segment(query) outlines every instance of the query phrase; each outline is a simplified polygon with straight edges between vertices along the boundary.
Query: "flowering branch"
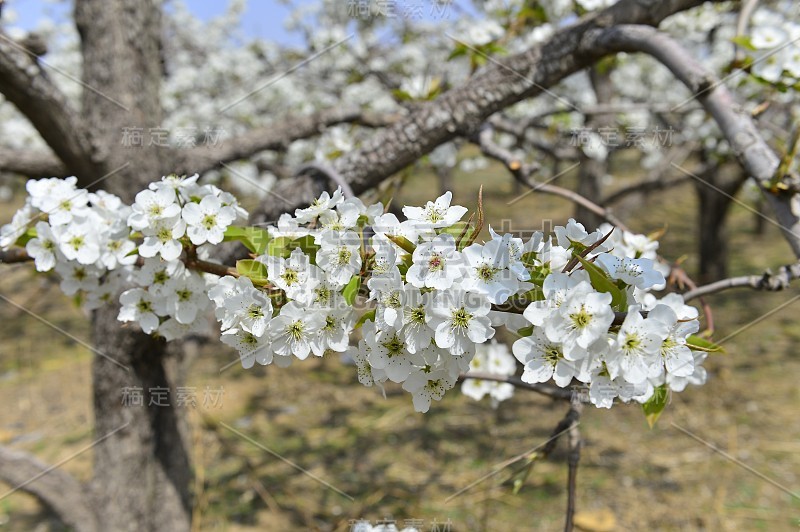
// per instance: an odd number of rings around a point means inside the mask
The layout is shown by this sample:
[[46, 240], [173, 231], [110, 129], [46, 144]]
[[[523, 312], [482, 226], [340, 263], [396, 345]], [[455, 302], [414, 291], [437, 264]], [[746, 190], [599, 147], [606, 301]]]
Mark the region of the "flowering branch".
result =
[[[502, 63], [489, 63], [463, 84], [444, 93], [434, 100], [420, 105], [404, 117], [367, 140], [361, 147], [338, 158], [331, 164], [348, 181], [356, 194], [361, 193], [401, 170], [442, 144], [474, 131], [492, 115], [520, 101], [536, 96], [568, 76], [598, 61], [608, 53], [596, 46], [592, 39], [585, 38], [588, 32], [615, 24], [657, 24], [670, 15], [701, 4], [704, 0], [663, 0], [655, 3], [649, 0], [622, 0], [607, 8], [591, 13], [575, 23], [559, 30], [545, 42], [503, 59]], [[279, 215], [311, 202], [320, 192], [310, 176], [303, 179], [279, 182], [256, 216], [256, 221], [275, 220]]]
[[458, 377], [460, 383], [468, 379], [482, 380], [510, 384], [517, 388], [533, 391], [552, 398], [562, 400], [570, 400], [574, 394], [571, 391], [539, 383], [529, 383], [522, 381], [519, 377], [471, 371]]
[[764, 291], [781, 291], [787, 289], [793, 280], [800, 278], [800, 262], [789, 265], [781, 266], [776, 274], [768, 270], [761, 275], [740, 276], [721, 280], [691, 290], [683, 294], [684, 300], [687, 301], [697, 298], [720, 292], [727, 289], [744, 287]]
[[385, 127], [397, 121], [399, 117], [395, 115], [383, 115], [352, 108], [333, 108], [307, 116], [291, 117], [281, 120], [279, 124], [272, 124], [266, 127], [251, 130], [238, 137], [227, 140], [217, 149], [202, 146], [191, 149], [180, 158], [176, 166], [170, 170], [184, 173], [193, 172], [202, 173], [225, 163], [247, 158], [261, 151], [269, 150], [285, 151], [292, 142], [313, 137], [320, 134], [325, 128], [340, 124], [350, 123], [375, 128]]

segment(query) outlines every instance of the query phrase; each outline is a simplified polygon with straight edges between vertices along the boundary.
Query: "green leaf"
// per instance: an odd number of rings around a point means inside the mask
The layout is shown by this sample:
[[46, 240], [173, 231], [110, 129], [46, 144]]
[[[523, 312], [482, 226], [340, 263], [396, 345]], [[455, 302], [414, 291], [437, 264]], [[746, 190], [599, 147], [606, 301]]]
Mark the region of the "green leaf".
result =
[[249, 227], [229, 226], [225, 231], [223, 241], [239, 241], [250, 251], [258, 255], [264, 254], [270, 241], [269, 233], [265, 229], [256, 227]]
[[669, 396], [668, 390], [665, 383], [655, 388], [653, 396], [646, 402], [642, 406], [648, 425], [652, 429], [666, 406], [668, 402]]
[[528, 337], [532, 335], [533, 333], [533, 327], [532, 325], [519, 329], [516, 333], [521, 337]]
[[363, 326], [365, 322], [369, 320], [374, 321], [376, 313], [376, 309], [372, 309], [361, 316], [355, 325], [356, 330], [357, 329]]
[[701, 337], [694, 335], [690, 335], [687, 339], [687, 346], [691, 349], [711, 353], [717, 352], [724, 353], [725, 351], [723, 347]]
[[342, 293], [344, 297], [348, 304], [352, 306], [354, 302], [361, 285], [361, 277], [357, 275], [352, 278], [344, 288]]
[[574, 255], [582, 265], [589, 275], [593, 287], [600, 292], [610, 293], [612, 296], [612, 305], [615, 310], [621, 312], [627, 311], [627, 296], [601, 268], [575, 253]]
[[752, 45], [751, 38], [745, 35], [739, 35], [731, 39], [732, 42], [737, 45], [748, 50], [754, 51], [758, 49]]
[[16, 240], [14, 244], [19, 247], [24, 248], [29, 241], [37, 237], [37, 233], [35, 227], [28, 227], [24, 233]]
[[414, 244], [404, 237], [387, 234], [384, 235], [402, 249], [408, 253], [412, 254], [416, 248]]
[[309, 235], [300, 238], [294, 239], [287, 237], [279, 237], [272, 240], [267, 244], [266, 253], [269, 255], [284, 258], [288, 258], [294, 249], [300, 249], [311, 257], [311, 263], [315, 265], [316, 253], [319, 248], [314, 241], [314, 237]]
[[254, 285], [264, 285], [268, 283], [266, 266], [263, 263], [250, 259], [237, 260], [236, 267], [237, 271], [240, 275], [245, 276], [251, 279]]

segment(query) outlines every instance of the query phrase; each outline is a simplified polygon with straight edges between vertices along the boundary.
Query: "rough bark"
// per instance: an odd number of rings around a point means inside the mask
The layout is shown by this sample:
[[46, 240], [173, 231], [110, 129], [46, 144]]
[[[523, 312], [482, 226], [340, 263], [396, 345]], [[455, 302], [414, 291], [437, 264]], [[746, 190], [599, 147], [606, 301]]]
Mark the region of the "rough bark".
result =
[[[521, 53], [488, 64], [466, 83], [445, 93], [434, 101], [419, 106], [406, 117], [372, 137], [359, 149], [346, 154], [335, 161], [335, 170], [349, 182], [357, 194], [369, 189], [444, 143], [458, 136], [470, 136], [491, 115], [517, 102], [537, 95], [566, 77], [590, 65], [611, 52], [598, 48], [594, 40], [586, 38], [588, 34], [618, 24], [639, 24], [656, 25], [669, 15], [702, 4], [703, 0], [623, 0], [610, 7], [588, 16], [576, 23], [557, 32], [546, 42]], [[313, 200], [325, 185], [309, 177], [278, 183], [257, 217], [258, 221], [275, 220], [280, 213], [290, 211]]]
[[66, 524], [78, 532], [94, 532], [98, 530], [97, 522], [91, 497], [87, 495], [85, 487], [70, 475], [52, 466], [43, 463], [32, 455], [0, 446], [0, 479], [10, 485], [12, 490], [22, 489], [35, 496], [61, 519]]
[[54, 177], [65, 177], [69, 175], [67, 170], [63, 163], [54, 155], [45, 151], [22, 151], [6, 148], [0, 148], [0, 172], [22, 175], [30, 179], [34, 179]]
[[91, 129], [87, 127], [59, 89], [53, 83], [34, 55], [12, 40], [0, 29], [0, 92], [24, 114], [59, 158], [71, 169], [80, 176], [92, 174], [97, 170], [93, 160], [93, 148], [90, 133]]
[[[174, 401], [166, 406], [124, 407], [121, 403], [122, 388], [135, 386], [147, 390], [157, 387], [173, 388], [165, 368], [167, 357], [166, 346], [131, 328], [122, 328], [116, 318], [118, 310], [115, 305], [95, 311], [93, 318], [93, 338], [96, 348], [126, 366], [127, 370], [101, 357], [95, 357], [92, 368], [94, 391], [95, 422], [98, 433], [106, 433], [126, 424], [125, 428], [99, 444], [94, 453], [94, 490], [101, 530], [160, 530], [183, 531], [190, 529], [191, 499], [189, 490], [191, 474], [188, 453], [181, 437], [180, 409], [174, 408]], [[85, 121], [95, 134], [101, 168], [91, 178], [95, 180], [117, 168], [123, 168], [98, 185], [130, 202], [137, 191], [162, 175], [168, 153], [157, 146], [126, 148], [121, 143], [124, 127], [155, 127], [161, 124], [159, 43], [161, 28], [161, 3], [156, 0], [76, 0], [75, 19], [81, 37], [84, 83], [93, 89], [83, 92], [83, 113]]]

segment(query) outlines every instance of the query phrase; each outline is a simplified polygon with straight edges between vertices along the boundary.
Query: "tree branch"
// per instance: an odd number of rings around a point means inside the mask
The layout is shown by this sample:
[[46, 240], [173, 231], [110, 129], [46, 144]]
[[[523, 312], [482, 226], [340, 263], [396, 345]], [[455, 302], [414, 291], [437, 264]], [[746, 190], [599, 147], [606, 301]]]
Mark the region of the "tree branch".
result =
[[519, 377], [477, 372], [470, 372], [465, 374], [460, 375], [458, 381], [462, 382], [467, 379], [471, 379], [491, 381], [511, 384], [517, 388], [525, 389], [536, 392], [554, 399], [565, 400], [571, 400], [574, 394], [570, 390], [559, 388], [544, 384], [523, 382]]
[[[645, 24], [656, 25], [669, 15], [702, 4], [702, 0], [622, 0], [608, 8], [588, 15], [575, 24], [559, 30], [546, 42], [521, 53], [490, 62], [462, 85], [445, 93], [433, 101], [422, 104], [401, 120], [368, 139], [362, 147], [335, 160], [333, 166], [351, 185], [356, 195], [361, 193], [401, 170], [442, 144], [458, 136], [470, 135], [493, 114], [522, 100], [536, 96], [566, 77], [594, 63], [609, 52], [601, 50], [586, 36], [589, 32], [615, 24]], [[321, 190], [308, 178], [278, 183], [256, 217], [260, 221], [277, 219], [278, 215], [313, 201]]]
[[261, 151], [270, 150], [285, 150], [292, 142], [319, 135], [325, 128], [340, 124], [356, 124], [373, 128], [386, 127], [399, 119], [398, 115], [385, 115], [370, 113], [351, 108], [347, 109], [333, 108], [309, 115], [283, 120], [278, 124], [252, 130], [232, 139], [226, 140], [216, 147], [202, 146], [187, 150], [183, 150], [177, 154], [180, 158], [174, 171], [181, 173], [201, 173], [217, 167], [225, 163], [247, 158]]
[[751, 116], [738, 107], [732, 94], [715, 75], [698, 63], [689, 51], [684, 48], [672, 37], [653, 28], [639, 25], [621, 25], [602, 30], [590, 31], [589, 40], [606, 53], [617, 52], [641, 52], [649, 54], [666, 66], [683, 83], [692, 91], [694, 97], [713, 117], [736, 154], [742, 167], [760, 184], [775, 213], [784, 235], [796, 256], [800, 258], [800, 217], [791, 210], [792, 193], [770, 192], [771, 184], [779, 165], [779, 159], [759, 133]]
[[67, 525], [80, 532], [93, 532], [97, 531], [96, 517], [92, 509], [94, 505], [90, 498], [88, 489], [66, 472], [46, 464], [29, 454], [0, 446], [0, 479], [10, 485], [12, 489], [3, 496], [19, 490], [33, 495], [52, 511]]
[[534, 164], [527, 164], [520, 161], [510, 152], [495, 143], [492, 139], [493, 129], [486, 123], [475, 140], [481, 149], [482, 153], [503, 163], [515, 179], [528, 186], [535, 192], [540, 192], [558, 196], [568, 200], [594, 213], [623, 230], [629, 231], [625, 224], [608, 209], [597, 204], [585, 197], [569, 189], [548, 183], [538, 183], [532, 179], [531, 174], [538, 170], [539, 166]]
[[650, 171], [648, 176], [642, 180], [628, 185], [610, 194], [601, 202], [606, 205], [615, 203], [633, 194], [644, 193], [667, 189], [681, 184], [690, 180], [691, 176], [684, 173], [671, 179], [667, 179], [663, 176], [672, 168], [672, 163], [680, 165], [693, 151], [695, 146], [693, 144], [689, 146], [677, 146], [673, 147], [669, 154], [662, 158], [658, 165]]
[[684, 301], [687, 301], [719, 292], [727, 289], [744, 287], [764, 291], [781, 291], [787, 289], [793, 280], [800, 278], [800, 262], [789, 265], [781, 266], [776, 274], [768, 270], [761, 275], [741, 276], [721, 280], [691, 290], [683, 294]]
[[574, 525], [574, 519], [576, 498], [577, 470], [580, 458], [580, 451], [582, 443], [579, 428], [579, 421], [583, 406], [581, 402], [573, 401], [571, 405], [570, 414], [570, 423], [568, 435], [569, 439], [568, 472], [568, 496], [565, 525], [565, 532], [572, 532]]
[[90, 135], [79, 116], [71, 107], [63, 94], [50, 80], [40, 65], [41, 60], [8, 37], [5, 33], [0, 30], [0, 92], [29, 120], [53, 151], [64, 164], [66, 171], [77, 176], [80, 183], [85, 184], [95, 176], [96, 166], [93, 161], [93, 148]]
[[0, 172], [6, 173], [19, 174], [31, 179], [35, 179], [49, 177], [65, 177], [70, 175], [64, 165], [55, 155], [50, 152], [44, 151], [39, 151], [17, 150], [0, 147]]

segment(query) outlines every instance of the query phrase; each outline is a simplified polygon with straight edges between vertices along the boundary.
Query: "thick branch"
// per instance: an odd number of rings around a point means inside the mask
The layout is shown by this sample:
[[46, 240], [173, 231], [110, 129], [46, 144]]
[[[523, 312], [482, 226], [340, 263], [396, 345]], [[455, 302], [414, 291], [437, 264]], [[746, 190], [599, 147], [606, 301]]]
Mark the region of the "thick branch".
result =
[[[356, 195], [371, 188], [442, 144], [456, 137], [471, 134], [493, 114], [518, 102], [540, 94], [566, 77], [594, 63], [609, 52], [598, 49], [593, 41], [584, 39], [588, 32], [616, 24], [645, 24], [656, 25], [669, 15], [702, 4], [702, 0], [622, 0], [607, 9], [591, 14], [573, 25], [559, 30], [544, 44], [535, 46], [522, 53], [492, 61], [462, 85], [447, 92], [435, 100], [419, 106], [403, 119], [370, 138], [360, 149], [348, 153], [334, 161], [334, 167], [351, 185]], [[313, 200], [321, 190], [308, 178], [278, 184], [258, 217], [262, 220], [276, 219], [280, 213], [288, 212]]]
[[51, 81], [39, 64], [41, 60], [12, 40], [0, 29], [0, 92], [24, 114], [58, 157], [64, 164], [68, 172], [76, 175], [84, 184], [94, 175], [95, 167], [92, 156], [93, 150], [89, 134], [78, 114], [71, 107], [62, 93]]
[[72, 476], [60, 469], [51, 467], [29, 454], [0, 446], [0, 479], [9, 485], [12, 491], [20, 490], [32, 494], [57, 515], [64, 523], [80, 532], [93, 532], [97, 530], [96, 518], [92, 509], [95, 505], [88, 497], [89, 491]]
[[362, 125], [368, 127], [384, 127], [398, 120], [399, 116], [374, 114], [351, 108], [345, 109], [333, 108], [310, 115], [283, 120], [278, 124], [252, 130], [232, 139], [221, 142], [218, 147], [201, 146], [184, 152], [174, 171], [181, 173], [201, 173], [219, 166], [223, 163], [244, 159], [264, 150], [285, 150], [292, 142], [318, 135], [327, 127], [346, 123]]
[[70, 175], [62, 162], [50, 152], [41, 151], [16, 150], [5, 148], [0, 148], [0, 172], [7, 173], [19, 174], [32, 179], [51, 177], [65, 177]]
[[797, 257], [800, 257], [800, 217], [791, 210], [792, 194], [768, 192], [770, 185], [779, 165], [779, 159], [759, 133], [751, 116], [738, 107], [732, 94], [717, 77], [696, 61], [693, 55], [670, 36], [653, 28], [639, 25], [621, 25], [607, 29], [590, 32], [590, 39], [604, 53], [619, 52], [642, 52], [651, 55], [672, 71], [675, 76], [691, 90], [697, 100], [713, 117], [736, 154], [743, 168], [759, 182], [776, 215], [784, 235]]
[[781, 291], [787, 289], [793, 280], [800, 278], [800, 263], [796, 263], [780, 267], [777, 273], [773, 273], [768, 270], [761, 275], [742, 276], [725, 279], [708, 284], [691, 290], [683, 294], [684, 301], [687, 301], [733, 288], [750, 288], [755, 290], [768, 291]]

